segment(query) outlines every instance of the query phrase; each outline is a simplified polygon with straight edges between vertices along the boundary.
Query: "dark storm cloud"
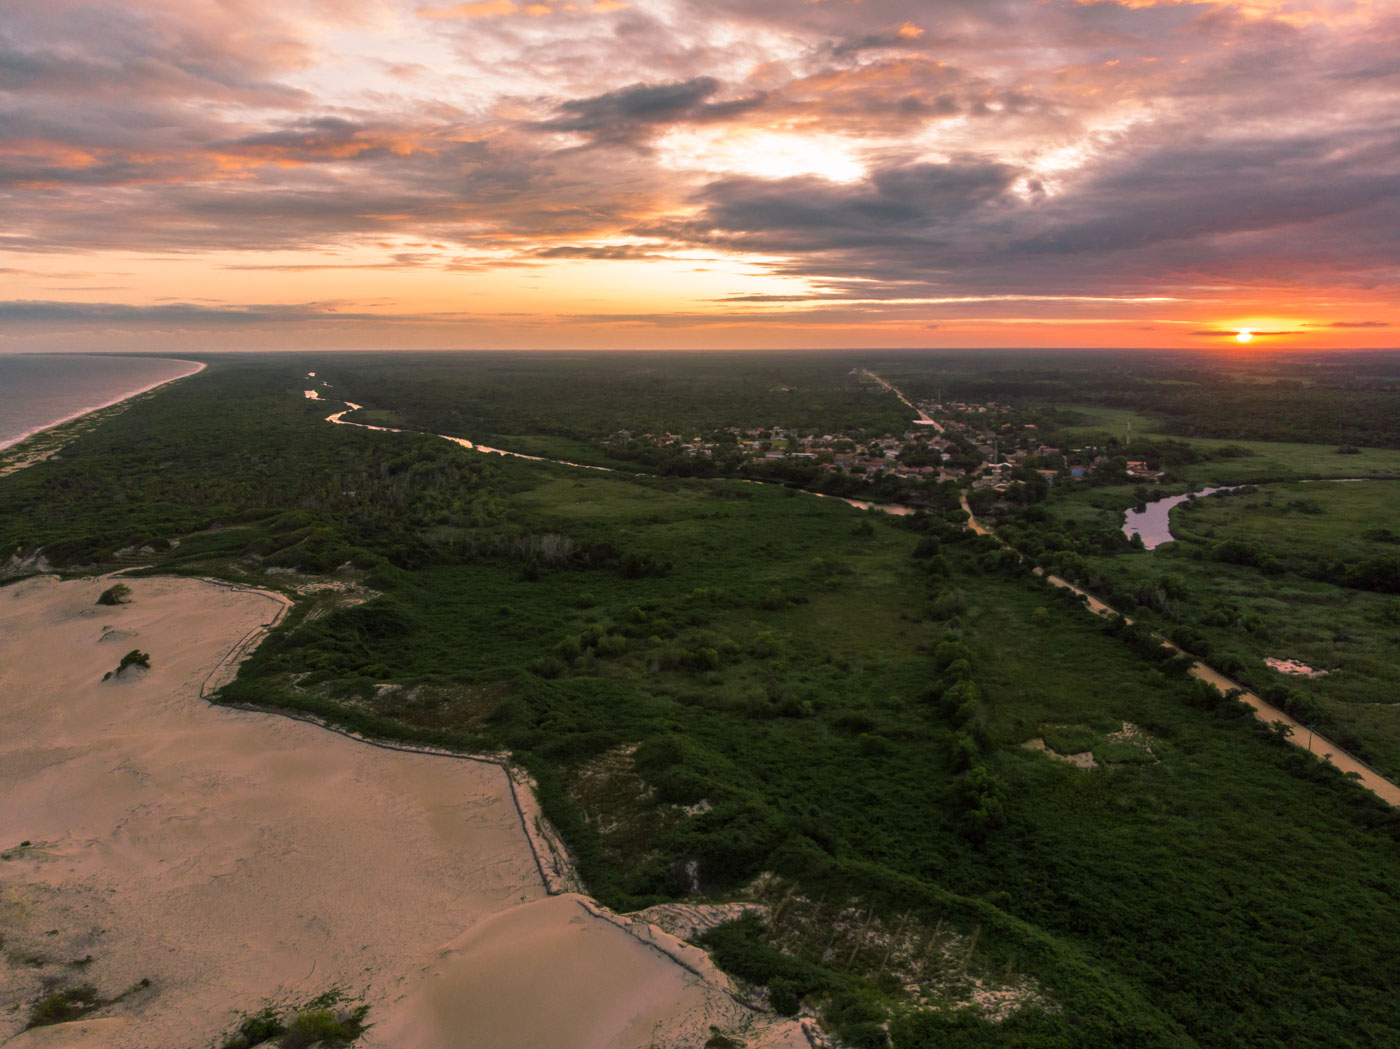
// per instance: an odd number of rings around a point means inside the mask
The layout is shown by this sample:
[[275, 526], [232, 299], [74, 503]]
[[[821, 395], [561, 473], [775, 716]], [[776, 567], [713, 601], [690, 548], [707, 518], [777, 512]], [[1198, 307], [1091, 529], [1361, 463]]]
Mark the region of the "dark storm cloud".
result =
[[321, 117], [298, 122], [276, 130], [257, 133], [214, 144], [211, 148], [217, 152], [304, 163], [372, 157], [394, 152], [395, 139], [402, 136], [402, 131], [384, 127], [372, 129], [360, 123], [337, 117]]
[[1063, 254], [1090, 251], [1112, 251], [1149, 246], [1162, 241], [1222, 236], [1237, 232], [1270, 229], [1357, 212], [1392, 198], [1397, 189], [1396, 164], [1388, 171], [1371, 165], [1365, 155], [1374, 148], [1373, 134], [1356, 143], [1361, 155], [1346, 149], [1346, 135], [1331, 140], [1312, 137], [1239, 141], [1221, 145], [1206, 143], [1142, 151], [1128, 163], [1119, 163], [1086, 185], [1076, 199], [1057, 207], [1053, 227], [1020, 241], [1015, 249], [1029, 253]]
[[[1038, 179], [1008, 164], [970, 158], [944, 165], [906, 164], [876, 168], [865, 182], [840, 187], [816, 178], [783, 180], [719, 179], [696, 194], [700, 213], [684, 221], [638, 229], [684, 242], [785, 256], [781, 271], [811, 278], [859, 277], [892, 285], [920, 279], [933, 289], [1054, 294], [1150, 294], [1163, 288], [1163, 274], [1188, 284], [1216, 280], [1301, 279], [1361, 286], [1394, 280], [1394, 259], [1400, 256], [1400, 129], [1382, 126], [1318, 135], [1219, 142], [1153, 128], [1123, 142], [1122, 151], [1087, 169], [1093, 173], [1051, 193], [1037, 191]], [[849, 291], [854, 298], [872, 294], [863, 284]]]
[[731, 118], [762, 105], [762, 95], [715, 103], [708, 100], [721, 90], [721, 82], [711, 77], [698, 77], [686, 81], [654, 84], [640, 83], [600, 95], [561, 103], [556, 117], [529, 125], [537, 130], [584, 133], [601, 142], [632, 142], [650, 133], [657, 127], [682, 122], [710, 122]]
[[627, 245], [557, 245], [534, 252], [534, 257], [542, 259], [570, 259], [623, 260], [652, 259], [660, 257], [654, 252], [640, 247]]
[[869, 181], [849, 186], [837, 185], [815, 177], [775, 180], [749, 178], [720, 180], [705, 187], [695, 199], [704, 206], [699, 218], [642, 231], [743, 250], [776, 253], [824, 252], [854, 248], [880, 250], [895, 244], [937, 244], [952, 223], [1005, 194], [1017, 172], [1008, 165], [972, 160], [959, 163], [901, 165], [877, 170]]
[[150, 99], [204, 97], [250, 104], [295, 105], [308, 98], [305, 92], [279, 82], [278, 77], [288, 66], [306, 60], [305, 48], [273, 19], [238, 26], [239, 16], [232, 10], [211, 18], [173, 8], [150, 11], [114, 4], [33, 4], [7, 11], [5, 32], [0, 35], [0, 92], [39, 93], [74, 98], [119, 94], [129, 102], [144, 102]]
[[919, 45], [921, 37], [925, 35], [923, 30], [909, 22], [880, 31], [860, 36], [840, 42], [832, 47], [832, 55], [838, 58], [868, 50], [898, 48], [911, 48]]

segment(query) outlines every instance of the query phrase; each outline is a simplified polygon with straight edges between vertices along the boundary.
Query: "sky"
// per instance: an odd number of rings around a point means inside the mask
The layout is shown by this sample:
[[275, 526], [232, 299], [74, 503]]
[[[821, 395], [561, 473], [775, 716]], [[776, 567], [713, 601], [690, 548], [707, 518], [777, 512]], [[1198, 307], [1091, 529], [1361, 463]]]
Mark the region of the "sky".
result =
[[1214, 347], [1299, 349], [1400, 347], [1400, 0], [472, 0], [6, 0], [0, 3], [0, 351], [400, 348]]

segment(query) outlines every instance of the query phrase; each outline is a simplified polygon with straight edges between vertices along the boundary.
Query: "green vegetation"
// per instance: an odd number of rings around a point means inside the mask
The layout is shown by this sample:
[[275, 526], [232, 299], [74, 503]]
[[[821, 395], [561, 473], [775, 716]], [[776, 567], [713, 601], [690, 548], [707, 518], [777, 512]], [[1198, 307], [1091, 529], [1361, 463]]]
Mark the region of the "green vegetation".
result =
[[[892, 398], [851, 375], [854, 362], [845, 354], [792, 354], [771, 356], [741, 353], [629, 354], [538, 353], [335, 355], [302, 358], [308, 368], [333, 384], [322, 396], [344, 397], [373, 409], [390, 409], [411, 428], [463, 437], [492, 446], [579, 461], [600, 459], [596, 448], [589, 459], [580, 458], [596, 439], [616, 432], [698, 434], [724, 427], [818, 427], [845, 429], [901, 427], [912, 414]], [[579, 442], [564, 446], [539, 443], [548, 437]]]
[[107, 680], [114, 676], [120, 676], [133, 666], [142, 669], [150, 669], [150, 657], [148, 653], [144, 653], [137, 649], [133, 649], [123, 656], [115, 672], [108, 672], [102, 680]]
[[97, 605], [114, 606], [129, 602], [131, 590], [127, 585], [119, 583], [107, 589], [98, 597]]
[[1046, 354], [1017, 351], [991, 355], [884, 356], [871, 365], [915, 400], [941, 393], [949, 400], [998, 400], [1055, 410], [1047, 420], [1071, 427], [1095, 424], [1082, 418], [1086, 406], [1122, 440], [1121, 426], [1132, 421], [1134, 437], [1149, 431], [1174, 437], [1222, 442], [1262, 442], [1318, 445], [1344, 463], [1351, 457], [1334, 455], [1341, 444], [1366, 449], [1400, 449], [1400, 415], [1395, 412], [1395, 397], [1400, 388], [1400, 364], [1393, 353], [1328, 353], [1282, 357], [1262, 354], [1231, 356], [1213, 352], [1112, 353], [1099, 352]]
[[[367, 734], [469, 750], [505, 748], [538, 779], [544, 812], [569, 842], [591, 891], [618, 909], [691, 897], [762, 900], [771, 916], [719, 928], [705, 939], [719, 962], [787, 1012], [812, 1004], [848, 1046], [1313, 1047], [1394, 1042], [1400, 927], [1392, 886], [1400, 864], [1400, 818], [1372, 796], [1255, 724], [1242, 705], [1193, 680], [1123, 623], [1103, 623], [988, 540], [963, 531], [955, 484], [930, 488], [925, 512], [898, 520], [777, 486], [722, 479], [592, 472], [481, 456], [431, 438], [325, 425], [326, 405], [304, 400], [298, 378], [313, 369], [345, 395], [413, 422], [484, 440], [499, 433], [587, 444], [618, 429], [777, 423], [781, 403], [815, 426], [905, 424], [893, 398], [848, 382], [859, 357], [398, 358], [349, 356], [223, 361], [82, 437], [63, 456], [0, 481], [0, 554], [42, 546], [59, 563], [102, 569], [149, 545], [151, 570], [195, 572], [268, 586], [334, 581], [342, 588], [307, 594], [245, 664], [223, 699], [309, 713]], [[1137, 552], [1117, 534], [1118, 514], [1141, 496], [1132, 485], [1055, 485], [1018, 502], [991, 494], [1016, 542], [1160, 615], [1179, 607], [1175, 628], [1207, 622], [1223, 579], [1257, 587], [1259, 567]], [[1382, 527], [1363, 510], [1327, 556], [1347, 562]], [[1232, 647], [1262, 613], [1252, 596], [1219, 629]], [[291, 1034], [281, 1013], [238, 1035], [240, 1048]], [[1078, 768], [1022, 746], [1038, 736], [1057, 754], [1092, 752], [1100, 767]], [[928, 359], [890, 360], [895, 381], [922, 367], [924, 387], [937, 386]], [[1286, 572], [1292, 586], [1338, 588]]]
[[[44, 982], [48, 992], [31, 1009], [27, 1027], [32, 1028], [65, 1023], [77, 1020], [99, 1009], [116, 1004], [150, 987], [152, 981], [143, 978], [113, 998], [103, 998], [94, 985], [86, 983], [53, 989], [60, 980], [52, 977]], [[46, 963], [43, 958], [31, 956], [20, 963], [41, 967]], [[91, 956], [70, 963], [71, 967], [81, 969], [91, 962]]]
[[38, 1027], [68, 1022], [78, 1019], [104, 1004], [95, 987], [88, 983], [53, 992], [35, 1004], [30, 1013], [29, 1027]]
[[[1290, 483], [1248, 488], [1185, 503], [1172, 513], [1173, 541], [1152, 552], [1113, 552], [1079, 545], [1078, 553], [1058, 553], [1029, 545], [1033, 536], [1043, 543], [1056, 532], [1026, 527], [1024, 512], [1006, 525], [1003, 533], [1062, 573], [1085, 584], [1117, 608], [1145, 622], [1393, 778], [1400, 774], [1400, 710], [1389, 689], [1400, 639], [1400, 552], [1392, 533], [1396, 481], [1369, 481], [1357, 483]], [[1127, 489], [1099, 488], [1047, 503], [1048, 518], [1070, 539], [1111, 527], [1132, 495]], [[1274, 667], [1291, 661], [1318, 673], [1287, 673]]]
[[252, 1049], [259, 1046], [275, 1046], [279, 1049], [309, 1049], [312, 1045], [324, 1049], [342, 1049], [354, 1043], [367, 1029], [368, 1006], [361, 1004], [347, 1007], [343, 992], [333, 990], [299, 1006], [291, 1007], [272, 1005], [242, 1019], [234, 1032], [220, 1043], [220, 1049]]
[[150, 655], [137, 649], [133, 649], [124, 655], [115, 671], [110, 671], [103, 675], [103, 681], [118, 677], [132, 667], [143, 669], [150, 669]]

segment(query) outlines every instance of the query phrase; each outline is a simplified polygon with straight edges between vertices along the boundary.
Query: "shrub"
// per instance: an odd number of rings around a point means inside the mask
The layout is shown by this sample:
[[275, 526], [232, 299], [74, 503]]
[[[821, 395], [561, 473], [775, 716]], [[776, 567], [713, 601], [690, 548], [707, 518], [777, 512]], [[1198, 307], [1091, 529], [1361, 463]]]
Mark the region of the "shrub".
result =
[[124, 584], [118, 583], [104, 591], [97, 600], [97, 605], [114, 606], [128, 602], [131, 591], [129, 587]]
[[85, 984], [52, 993], [35, 1005], [31, 1011], [29, 1022], [30, 1027], [53, 1025], [74, 1020], [102, 1004], [94, 986]]
[[284, 1033], [286, 1029], [277, 1011], [271, 1008], [267, 1008], [258, 1013], [244, 1018], [233, 1035], [222, 1043], [220, 1049], [246, 1049], [263, 1044]]
[[109, 672], [103, 677], [104, 681], [112, 677], [114, 673], [119, 676], [130, 667], [135, 666], [148, 670], [150, 666], [150, 657], [148, 653], [144, 653], [137, 649], [133, 649], [123, 656], [115, 672]]
[[348, 1043], [360, 1033], [358, 1026], [340, 1018], [331, 1009], [313, 1009], [300, 1014], [292, 1020], [280, 1042], [280, 1049], [303, 1049], [317, 1043], [336, 1044]]

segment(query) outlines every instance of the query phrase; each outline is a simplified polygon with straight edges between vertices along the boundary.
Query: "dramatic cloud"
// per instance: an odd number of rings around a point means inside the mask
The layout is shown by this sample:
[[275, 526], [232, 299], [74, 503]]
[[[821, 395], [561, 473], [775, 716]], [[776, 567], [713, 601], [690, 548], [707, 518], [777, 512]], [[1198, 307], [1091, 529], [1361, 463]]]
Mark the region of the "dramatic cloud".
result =
[[[1085, 341], [1167, 342], [1249, 329], [1322, 344], [1382, 345], [1400, 316], [1400, 13], [1392, 5], [1318, 0], [672, 0], [494, 0], [442, 5], [413, 0], [287, 0], [272, 7], [243, 0], [58, 0], [10, 6], [0, 18], [0, 265], [15, 300], [0, 307], [0, 321], [24, 333], [57, 326], [333, 327], [368, 334], [398, 317], [445, 325], [510, 316], [539, 345], [564, 345], [585, 325], [711, 330], [733, 323], [735, 341], [769, 345], [785, 324], [799, 346], [823, 323], [890, 342], [1023, 340], [1028, 324], [1062, 325]], [[78, 301], [108, 287], [130, 296], [126, 303]], [[51, 274], [101, 272], [100, 283], [69, 284]]]
[[660, 84], [637, 84], [599, 96], [566, 102], [560, 106], [560, 116], [533, 125], [541, 130], [585, 132], [602, 141], [624, 142], [631, 141], [658, 125], [685, 122], [708, 122], [725, 120], [761, 105], [762, 95], [717, 103], [707, 101], [720, 90], [720, 83], [712, 77], [700, 77], [683, 82]]

